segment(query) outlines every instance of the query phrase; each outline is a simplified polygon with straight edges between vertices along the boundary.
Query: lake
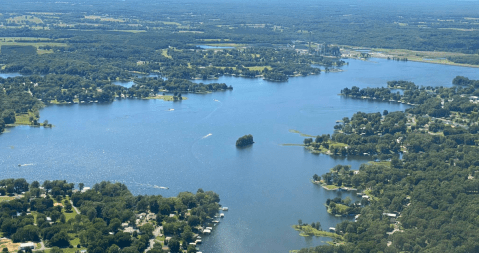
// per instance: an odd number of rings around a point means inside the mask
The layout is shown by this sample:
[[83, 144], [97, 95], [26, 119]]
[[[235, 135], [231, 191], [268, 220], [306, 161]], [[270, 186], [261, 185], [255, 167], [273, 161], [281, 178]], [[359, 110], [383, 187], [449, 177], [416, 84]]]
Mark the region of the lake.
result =
[[0, 77], [5, 79], [10, 77], [14, 77], [21, 76], [23, 75], [19, 73], [0, 73]]
[[[412, 81], [419, 85], [450, 86], [453, 78], [458, 75], [479, 79], [478, 69], [424, 63], [387, 61], [382, 59], [374, 59], [370, 61], [348, 60], [349, 65], [343, 67], [344, 72], [322, 74], [315, 76], [290, 78], [289, 82], [277, 83], [256, 79], [225, 77], [207, 82], [218, 82], [233, 86], [235, 90], [208, 94], [185, 94], [188, 100], [174, 103], [160, 100], [119, 100], [109, 104], [56, 105], [43, 108], [40, 121], [46, 120], [55, 125], [53, 129], [33, 128], [26, 126], [12, 128], [0, 136], [0, 172], [4, 178], [25, 178], [29, 181], [63, 179], [77, 184], [81, 182], [88, 186], [103, 180], [124, 182], [134, 194], [159, 194], [172, 197], [183, 191], [195, 192], [198, 188], [215, 191], [220, 195], [222, 205], [230, 209], [210, 236], [204, 237], [201, 252], [281, 252], [319, 245], [330, 239], [301, 237], [290, 227], [301, 219], [304, 223], [320, 222], [324, 230], [345, 219], [328, 215], [324, 204], [327, 198], [354, 196], [355, 193], [327, 191], [309, 182], [313, 174], [321, 175], [337, 164], [350, 164], [354, 170], [368, 158], [362, 160], [311, 154], [301, 147], [281, 146], [287, 143], [301, 143], [305, 137], [289, 132], [293, 129], [311, 135], [332, 133], [335, 122], [358, 111], [375, 112], [404, 110], [408, 107], [402, 104], [351, 99], [336, 95], [345, 87], [381, 87], [391, 80], [403, 80]], [[235, 148], [236, 139], [246, 134], [253, 134], [255, 143], [251, 147], [240, 149]], [[169, 190], [154, 189], [153, 185], [169, 187]], [[18, 164], [32, 164], [19, 168]]]

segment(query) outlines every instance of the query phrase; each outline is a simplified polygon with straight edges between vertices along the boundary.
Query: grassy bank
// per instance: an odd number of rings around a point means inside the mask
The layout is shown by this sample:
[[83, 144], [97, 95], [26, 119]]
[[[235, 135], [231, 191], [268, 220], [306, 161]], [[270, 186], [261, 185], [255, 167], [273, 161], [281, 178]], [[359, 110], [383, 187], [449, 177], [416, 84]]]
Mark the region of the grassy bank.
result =
[[[145, 99], [160, 99], [166, 101], [181, 101], [179, 100], [175, 100], [173, 96], [169, 95], [157, 95], [157, 96], [142, 98]], [[189, 98], [185, 97], [182, 97], [182, 100], [186, 100]]]
[[[460, 56], [469, 56], [468, 54], [448, 52], [426, 51], [418, 51], [402, 49], [393, 49], [375, 48], [371, 48], [369, 54], [371, 57], [378, 58], [406, 58], [410, 61], [422, 62], [429, 63], [449, 65], [458, 66], [479, 68], [479, 65], [463, 64], [454, 62], [447, 60], [447, 57]], [[342, 46], [347, 50], [351, 52], [350, 57], [359, 57], [360, 52], [355, 50], [368, 49], [370, 48], [359, 48], [347, 46]]]
[[319, 230], [318, 230], [314, 228], [309, 225], [301, 225], [303, 226], [298, 225], [294, 225], [291, 227], [297, 231], [300, 231], [300, 236], [304, 236], [305, 237], [309, 236], [326, 237], [332, 238], [336, 240], [343, 240], [343, 238], [342, 236], [335, 233]]

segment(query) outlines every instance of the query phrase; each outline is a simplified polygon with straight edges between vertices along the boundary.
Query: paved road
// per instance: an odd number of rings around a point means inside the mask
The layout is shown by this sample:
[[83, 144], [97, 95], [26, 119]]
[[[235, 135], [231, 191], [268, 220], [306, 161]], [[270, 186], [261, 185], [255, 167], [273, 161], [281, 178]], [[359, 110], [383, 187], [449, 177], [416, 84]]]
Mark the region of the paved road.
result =
[[41, 251], [48, 250], [51, 248], [46, 248], [42, 239], [40, 243], [41, 245], [41, 247], [34, 250], [35, 251]]
[[149, 247], [144, 251], [147, 252], [153, 248], [154, 246], [156, 237], [161, 236], [162, 236], [161, 231], [164, 228], [161, 226], [157, 227], [153, 232], [154, 238], [149, 240]]
[[70, 202], [72, 205], [74, 209], [77, 214], [80, 214], [79, 209], [78, 211], [77, 207], [74, 206], [72, 201], [70, 199]]

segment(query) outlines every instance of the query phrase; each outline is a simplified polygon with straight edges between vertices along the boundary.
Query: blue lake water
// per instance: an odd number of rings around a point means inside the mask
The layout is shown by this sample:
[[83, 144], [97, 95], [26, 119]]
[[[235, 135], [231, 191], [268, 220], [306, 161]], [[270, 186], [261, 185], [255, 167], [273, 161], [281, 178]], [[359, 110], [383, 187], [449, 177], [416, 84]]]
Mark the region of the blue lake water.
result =
[[[401, 62], [374, 59], [370, 61], [347, 60], [350, 66], [343, 66], [344, 72], [292, 78], [287, 83], [277, 83], [256, 79], [225, 77], [212, 81], [234, 86], [234, 90], [207, 94], [184, 94], [189, 99], [176, 103], [159, 100], [119, 100], [109, 104], [59, 105], [46, 107], [41, 112], [41, 121], [47, 119], [56, 126], [51, 129], [24, 127], [15, 127], [0, 136], [0, 172], [3, 178], [25, 178], [29, 181], [62, 179], [76, 183], [82, 182], [89, 186], [103, 180], [124, 182], [134, 194], [160, 194], [164, 196], [176, 196], [180, 191], [213, 190], [220, 195], [222, 205], [230, 209], [210, 236], [205, 237], [200, 248], [202, 252], [283, 252], [322, 244], [328, 238], [303, 238], [290, 227], [300, 219], [306, 223], [320, 221], [324, 230], [345, 219], [329, 216], [324, 205], [327, 198], [354, 196], [354, 193], [329, 192], [309, 182], [313, 174], [321, 175], [337, 164], [350, 164], [356, 170], [364, 160], [310, 154], [301, 147], [281, 146], [286, 143], [302, 143], [304, 137], [290, 132], [291, 129], [314, 135], [332, 132], [335, 122], [358, 111], [375, 112], [404, 110], [408, 107], [402, 104], [348, 99], [337, 95], [343, 87], [381, 87], [391, 80], [408, 80], [420, 85], [450, 86], [453, 78], [458, 75], [479, 79], [478, 69], [412, 62]], [[236, 138], [246, 134], [253, 134], [255, 144], [248, 148], [238, 150], [235, 146]], [[153, 185], [168, 186], [169, 190], [154, 189]], [[33, 164], [19, 168], [18, 164]]]
[[5, 79], [11, 77], [23, 76], [19, 73], [0, 73], [0, 77]]

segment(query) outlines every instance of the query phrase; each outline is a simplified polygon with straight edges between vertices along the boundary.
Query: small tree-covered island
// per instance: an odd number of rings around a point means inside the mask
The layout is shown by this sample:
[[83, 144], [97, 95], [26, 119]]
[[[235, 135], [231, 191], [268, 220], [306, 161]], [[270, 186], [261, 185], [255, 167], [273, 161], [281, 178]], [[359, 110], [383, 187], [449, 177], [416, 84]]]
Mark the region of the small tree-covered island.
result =
[[253, 138], [254, 137], [250, 134], [240, 137], [236, 142], [236, 146], [239, 147], [243, 147], [251, 145], [254, 143]]
[[[196, 252], [195, 244], [201, 244], [201, 236], [210, 233], [209, 227], [214, 227], [214, 219], [220, 208], [218, 194], [200, 189], [196, 193], [182, 192], [176, 197], [165, 198], [160, 195], [132, 195], [126, 185], [120, 183], [100, 182], [89, 188], [80, 183], [77, 190], [74, 184], [62, 180], [44, 181], [42, 185], [36, 180], [29, 184], [25, 179], [5, 179], [0, 181], [0, 238], [0, 249], [4, 252], [31, 252], [30, 244], [36, 250], [48, 252], [90, 252], [100, 253], [105, 252], [129, 252], [133, 253], [144, 252], [147, 248], [151, 253], [174, 252]], [[18, 251], [20, 247], [25, 247], [23, 251]]]

